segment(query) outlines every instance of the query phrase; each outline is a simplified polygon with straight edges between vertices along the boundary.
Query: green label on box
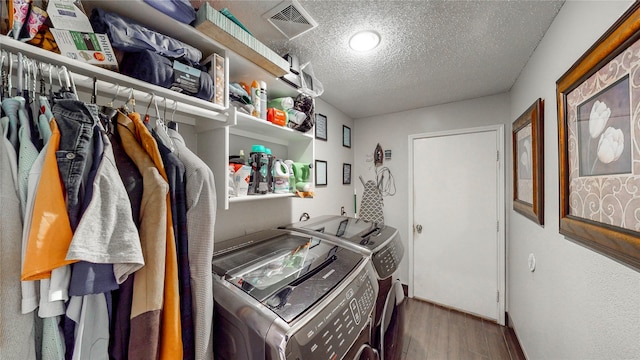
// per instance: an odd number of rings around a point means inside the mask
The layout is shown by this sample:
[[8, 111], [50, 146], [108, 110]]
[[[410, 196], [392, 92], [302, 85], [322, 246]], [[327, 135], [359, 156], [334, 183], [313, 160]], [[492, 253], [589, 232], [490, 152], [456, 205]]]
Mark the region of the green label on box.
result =
[[70, 33], [77, 49], [82, 50], [101, 51], [101, 49], [95, 34], [91, 33], [85, 33], [70, 31]]

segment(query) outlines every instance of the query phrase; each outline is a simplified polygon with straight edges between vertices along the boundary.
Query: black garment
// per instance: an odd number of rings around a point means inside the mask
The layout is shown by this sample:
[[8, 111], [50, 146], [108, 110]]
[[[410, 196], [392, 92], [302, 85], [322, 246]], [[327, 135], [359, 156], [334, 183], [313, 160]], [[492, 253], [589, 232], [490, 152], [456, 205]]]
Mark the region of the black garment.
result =
[[[110, 330], [109, 358], [116, 360], [127, 360], [130, 334], [130, 320], [133, 292], [133, 287], [135, 274], [131, 274], [124, 283], [120, 284], [120, 288], [112, 292], [113, 302], [113, 313]], [[139, 216], [143, 191], [143, 179], [134, 162], [129, 158], [121, 144], [120, 138], [117, 131], [113, 131], [108, 134], [111, 142], [117, 168], [126, 190], [131, 203], [133, 218], [135, 224], [139, 229], [140, 225], [140, 220]]]
[[158, 146], [168, 179], [173, 225], [177, 251], [181, 322], [183, 346], [183, 360], [195, 359], [195, 348], [194, 329], [190, 270], [189, 266], [188, 247], [186, 192], [185, 167], [181, 160], [166, 147], [158, 137], [156, 133], [152, 132], [158, 144]]

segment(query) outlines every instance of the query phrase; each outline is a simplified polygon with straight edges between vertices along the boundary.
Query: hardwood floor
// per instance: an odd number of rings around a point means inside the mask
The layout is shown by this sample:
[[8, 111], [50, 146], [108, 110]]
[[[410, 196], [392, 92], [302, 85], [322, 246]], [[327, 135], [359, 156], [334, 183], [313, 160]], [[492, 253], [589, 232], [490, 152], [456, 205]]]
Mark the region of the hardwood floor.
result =
[[508, 329], [490, 321], [422, 301], [406, 298], [406, 313], [402, 360], [525, 360], [524, 356], [512, 332]]

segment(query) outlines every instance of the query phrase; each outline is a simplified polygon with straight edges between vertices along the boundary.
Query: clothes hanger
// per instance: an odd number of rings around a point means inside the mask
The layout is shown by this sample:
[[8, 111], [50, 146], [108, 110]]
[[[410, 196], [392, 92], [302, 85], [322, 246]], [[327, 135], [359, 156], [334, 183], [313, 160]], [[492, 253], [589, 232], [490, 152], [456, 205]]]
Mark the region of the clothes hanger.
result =
[[[169, 128], [177, 132], [178, 132], [178, 123], [174, 121], [174, 117], [177, 107], [177, 103], [178, 102], [174, 101], [173, 111], [172, 112], [171, 119], [167, 124]], [[165, 111], [166, 109], [166, 101], [165, 103]]]
[[165, 124], [163, 119], [161, 119], [159, 115], [159, 111], [156, 99], [153, 93], [152, 99], [153, 99], [156, 112], [156, 120], [154, 129], [160, 140], [163, 144], [173, 152], [175, 148], [173, 142], [169, 136], [167, 132]]
[[151, 104], [155, 99], [155, 94], [152, 93], [152, 95], [147, 106], [143, 120], [144, 124], [145, 124], [148, 126], [150, 126], [150, 121], [151, 115], [150, 117], [149, 111]]

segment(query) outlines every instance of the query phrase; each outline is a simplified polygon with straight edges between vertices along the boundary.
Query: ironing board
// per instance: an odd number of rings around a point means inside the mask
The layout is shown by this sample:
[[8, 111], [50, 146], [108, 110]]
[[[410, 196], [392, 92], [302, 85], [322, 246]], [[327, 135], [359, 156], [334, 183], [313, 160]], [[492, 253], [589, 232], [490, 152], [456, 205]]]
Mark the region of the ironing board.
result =
[[383, 208], [383, 198], [376, 184], [372, 179], [365, 182], [360, 178], [364, 186], [364, 190], [362, 200], [361, 199], [359, 218], [363, 219], [363, 220], [381, 224], [384, 223]]

